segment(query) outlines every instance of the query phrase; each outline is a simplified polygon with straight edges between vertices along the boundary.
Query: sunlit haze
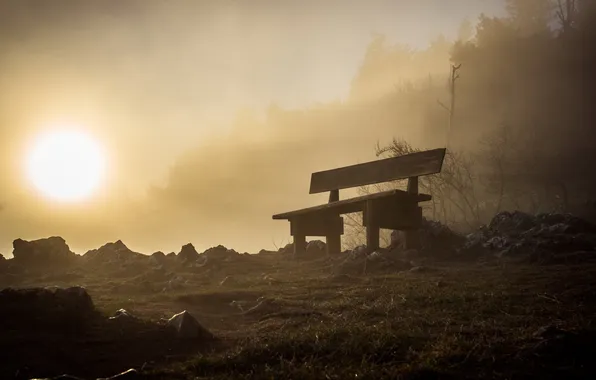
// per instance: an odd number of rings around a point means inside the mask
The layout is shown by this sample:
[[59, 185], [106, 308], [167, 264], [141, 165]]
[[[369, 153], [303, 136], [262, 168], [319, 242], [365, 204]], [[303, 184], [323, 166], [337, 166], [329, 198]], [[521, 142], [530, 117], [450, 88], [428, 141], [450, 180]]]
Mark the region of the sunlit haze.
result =
[[83, 200], [92, 195], [93, 191], [97, 189], [104, 174], [105, 166], [105, 155], [98, 143], [90, 136], [76, 130], [67, 129], [48, 132], [39, 136], [32, 146], [27, 160], [26, 173], [28, 178], [41, 194], [57, 201], [66, 202], [74, 202]]
[[[449, 71], [450, 43], [460, 37], [467, 19], [472, 29], [480, 14], [497, 15], [504, 14], [502, 0], [338, 1], [222, 1], [139, 1], [87, 2], [56, 0], [51, 1], [1, 1], [0, 8], [0, 135], [1, 146], [0, 213], [0, 252], [9, 257], [14, 238], [34, 239], [55, 235], [63, 236], [78, 254], [120, 238], [131, 248], [144, 253], [178, 251], [181, 245], [192, 241], [199, 251], [221, 243], [242, 252], [270, 248], [289, 242], [288, 225], [270, 219], [277, 212], [319, 203], [326, 195], [307, 195], [310, 172], [373, 159], [375, 144], [399, 136], [429, 148], [445, 145], [442, 133], [423, 141], [422, 113], [404, 103], [390, 112], [403, 115], [399, 123], [385, 111], [366, 113], [371, 104], [409, 81], [441, 80]], [[419, 51], [419, 57], [394, 69], [375, 69], [376, 75], [365, 74], [379, 47], [396, 52]], [[72, 120], [107, 155], [102, 157], [75, 135], [46, 137], [37, 141], [56, 120]], [[103, 158], [111, 162], [102, 175]], [[33, 141], [48, 145], [35, 148]]]

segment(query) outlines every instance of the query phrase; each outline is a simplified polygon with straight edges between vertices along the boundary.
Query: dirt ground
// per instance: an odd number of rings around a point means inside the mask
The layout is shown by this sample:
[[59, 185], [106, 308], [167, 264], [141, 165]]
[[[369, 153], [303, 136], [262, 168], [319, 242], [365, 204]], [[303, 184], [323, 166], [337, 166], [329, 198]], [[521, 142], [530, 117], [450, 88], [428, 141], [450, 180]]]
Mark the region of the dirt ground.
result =
[[[447, 378], [548, 378], [587, 379], [596, 377], [594, 318], [596, 314], [596, 264], [550, 265], [527, 265], [504, 260], [432, 261], [396, 272], [345, 274], [335, 274], [331, 259], [297, 261], [273, 254], [263, 254], [225, 262], [208, 272], [194, 268], [176, 271], [150, 270], [117, 277], [103, 273], [59, 273], [27, 276], [19, 279], [0, 278], [3, 287], [66, 286], [80, 285], [87, 289], [99, 314], [78, 326], [42, 325], [32, 328], [26, 323], [5, 322], [0, 347], [2, 354], [0, 373], [1, 379], [49, 377], [66, 373], [84, 378], [110, 376], [130, 368], [137, 368], [142, 378], [163, 379], [201, 379], [310, 378], [314, 379]], [[174, 338], [159, 321], [183, 310], [189, 311], [217, 339], [182, 341]], [[141, 319], [134, 321], [111, 321], [106, 318], [122, 307]]]

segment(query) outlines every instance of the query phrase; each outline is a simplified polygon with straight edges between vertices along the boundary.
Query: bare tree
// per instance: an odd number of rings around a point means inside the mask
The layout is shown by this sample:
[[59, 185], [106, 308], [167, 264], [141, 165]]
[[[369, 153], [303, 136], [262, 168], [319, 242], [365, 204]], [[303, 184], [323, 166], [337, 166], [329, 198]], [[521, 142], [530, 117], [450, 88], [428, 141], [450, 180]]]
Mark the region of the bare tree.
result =
[[561, 25], [563, 33], [567, 33], [574, 28], [576, 19], [577, 11], [577, 7], [576, 0], [557, 0], [557, 4], [556, 15]]

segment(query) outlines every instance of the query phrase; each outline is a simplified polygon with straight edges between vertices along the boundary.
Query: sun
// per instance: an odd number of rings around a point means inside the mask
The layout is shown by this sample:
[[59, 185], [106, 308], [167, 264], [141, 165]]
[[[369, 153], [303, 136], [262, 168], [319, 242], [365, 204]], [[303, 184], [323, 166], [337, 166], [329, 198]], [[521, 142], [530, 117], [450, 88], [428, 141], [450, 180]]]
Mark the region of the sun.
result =
[[83, 200], [91, 196], [101, 183], [104, 175], [106, 159], [100, 143], [90, 135], [74, 129], [49, 132], [38, 136], [27, 158], [26, 167], [26, 173], [29, 180], [39, 192], [55, 201], [66, 202], [74, 202]]

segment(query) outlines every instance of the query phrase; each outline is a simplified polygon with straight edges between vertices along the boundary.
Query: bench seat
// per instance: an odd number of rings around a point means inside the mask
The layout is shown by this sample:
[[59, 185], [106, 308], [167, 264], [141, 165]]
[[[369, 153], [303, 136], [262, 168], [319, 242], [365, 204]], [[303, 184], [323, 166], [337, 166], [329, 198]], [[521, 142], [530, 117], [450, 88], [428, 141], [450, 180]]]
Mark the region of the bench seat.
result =
[[360, 212], [365, 210], [367, 201], [374, 200], [390, 199], [392, 198], [398, 201], [403, 201], [409, 203], [415, 203], [429, 201], [433, 198], [427, 194], [411, 194], [401, 190], [392, 190], [381, 192], [352, 198], [296, 210], [273, 215], [273, 220], [290, 220], [294, 218], [307, 215], [312, 216], [319, 214], [326, 214], [329, 212], [338, 215], [356, 212]]

